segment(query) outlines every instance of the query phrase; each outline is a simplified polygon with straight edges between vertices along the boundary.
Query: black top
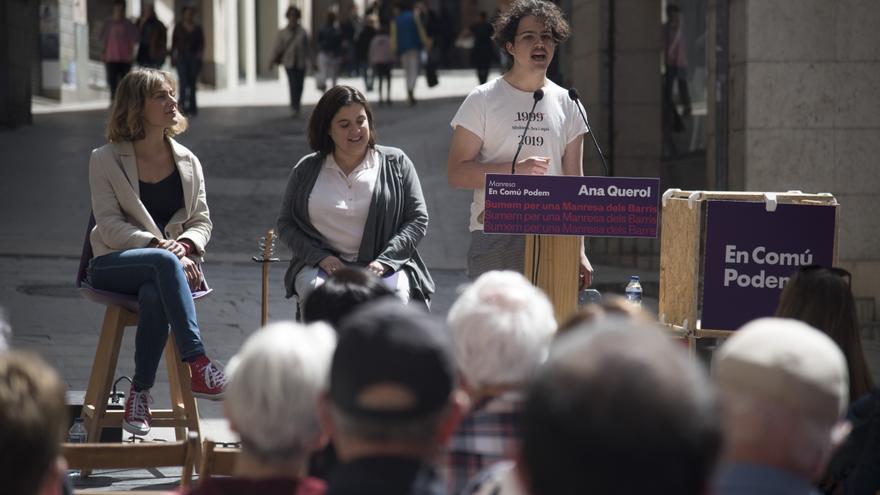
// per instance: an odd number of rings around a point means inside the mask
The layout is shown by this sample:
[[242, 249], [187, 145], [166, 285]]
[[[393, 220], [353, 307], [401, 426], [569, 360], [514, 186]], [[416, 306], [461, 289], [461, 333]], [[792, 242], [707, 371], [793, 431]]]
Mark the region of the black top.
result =
[[175, 166], [173, 172], [167, 177], [156, 183], [147, 183], [139, 180], [140, 194], [140, 199], [156, 224], [163, 232], [168, 222], [176, 211], [184, 207], [182, 184], [178, 169]]
[[331, 475], [328, 484], [327, 495], [443, 495], [447, 493], [445, 483], [432, 466], [414, 458], [392, 457], [373, 457], [358, 459], [348, 463], [338, 465]]

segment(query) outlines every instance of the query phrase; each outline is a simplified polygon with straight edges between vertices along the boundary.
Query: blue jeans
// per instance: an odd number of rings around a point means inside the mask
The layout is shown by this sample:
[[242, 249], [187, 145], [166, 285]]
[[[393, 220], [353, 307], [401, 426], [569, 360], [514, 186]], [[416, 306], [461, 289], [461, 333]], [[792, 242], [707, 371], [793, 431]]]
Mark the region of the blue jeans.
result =
[[167, 250], [155, 248], [143, 248], [117, 252], [93, 258], [89, 264], [88, 275], [89, 283], [96, 289], [138, 296], [139, 318], [135, 341], [135, 371], [133, 382], [139, 389], [148, 389], [152, 387], [161, 356], [168, 337], [169, 323], [182, 358], [186, 360], [205, 354], [196, 317], [195, 307], [182, 265], [176, 256]]

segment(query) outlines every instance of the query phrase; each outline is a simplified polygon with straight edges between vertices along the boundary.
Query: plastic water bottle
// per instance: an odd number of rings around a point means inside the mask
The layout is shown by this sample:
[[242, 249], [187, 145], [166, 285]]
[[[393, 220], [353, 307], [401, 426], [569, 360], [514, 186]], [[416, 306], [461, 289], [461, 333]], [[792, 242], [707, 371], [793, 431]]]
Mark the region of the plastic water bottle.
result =
[[583, 307], [592, 304], [601, 304], [602, 298], [601, 294], [598, 290], [592, 289], [581, 289], [578, 294], [578, 303], [579, 307]]
[[629, 282], [626, 287], [625, 291], [626, 299], [631, 303], [640, 306], [642, 298], [642, 288], [640, 282], [639, 276], [631, 276]]
[[[69, 430], [67, 440], [68, 443], [87, 443], [87, 431], [83, 423], [82, 418], [75, 418], [74, 423]], [[77, 478], [81, 475], [80, 470], [68, 470], [68, 476], [72, 478]]]

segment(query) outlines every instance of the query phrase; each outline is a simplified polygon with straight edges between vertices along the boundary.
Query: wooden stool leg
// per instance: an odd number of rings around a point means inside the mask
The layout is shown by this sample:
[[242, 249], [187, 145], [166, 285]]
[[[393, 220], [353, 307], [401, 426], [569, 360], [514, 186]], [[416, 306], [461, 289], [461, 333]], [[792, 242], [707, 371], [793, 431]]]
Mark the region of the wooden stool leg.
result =
[[191, 372], [188, 364], [182, 361], [181, 356], [173, 337], [169, 336], [166, 346], [165, 353], [166, 364], [168, 372], [169, 386], [171, 397], [171, 406], [174, 418], [185, 420], [187, 427], [175, 427], [176, 440], [185, 441], [188, 435], [187, 431], [196, 433], [198, 441], [195, 451], [196, 466], [201, 458], [202, 439], [200, 429], [198, 406], [191, 390]]
[[106, 407], [116, 368], [125, 326], [129, 323], [133, 314], [118, 305], [109, 305], [106, 309], [101, 331], [81, 414], [88, 434], [87, 441], [91, 443], [99, 441], [102, 428], [99, 424], [106, 413]]

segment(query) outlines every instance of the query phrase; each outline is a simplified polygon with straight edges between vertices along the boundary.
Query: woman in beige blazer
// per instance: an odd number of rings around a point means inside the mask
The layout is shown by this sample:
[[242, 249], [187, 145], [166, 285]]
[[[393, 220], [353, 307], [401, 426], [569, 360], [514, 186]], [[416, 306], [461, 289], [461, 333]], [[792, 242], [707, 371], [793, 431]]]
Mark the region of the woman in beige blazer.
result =
[[149, 393], [170, 328], [183, 359], [189, 363], [192, 373], [192, 390], [197, 397], [221, 399], [227, 382], [221, 366], [206, 357], [196, 317], [192, 294], [203, 283], [199, 266], [212, 230], [200, 163], [193, 153], [172, 138], [186, 129], [186, 119], [178, 112], [173, 80], [168, 72], [140, 69], [131, 72], [120, 82], [111, 111], [107, 132], [108, 144], [92, 152], [89, 169], [92, 208], [97, 224], [89, 236], [95, 256], [89, 263], [87, 282], [96, 289], [138, 295], [139, 319], [135, 343], [135, 372], [125, 408], [123, 426], [126, 431], [140, 435], [149, 433], [151, 420], [149, 404], [152, 400]]

